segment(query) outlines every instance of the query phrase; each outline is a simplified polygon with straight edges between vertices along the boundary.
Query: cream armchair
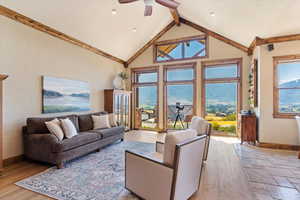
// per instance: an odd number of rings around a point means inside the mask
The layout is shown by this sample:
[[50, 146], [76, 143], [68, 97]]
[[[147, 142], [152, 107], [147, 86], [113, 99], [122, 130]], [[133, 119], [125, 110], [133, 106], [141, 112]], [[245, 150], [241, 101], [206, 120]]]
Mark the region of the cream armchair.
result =
[[201, 136], [197, 136], [196, 131], [190, 130], [186, 131], [181, 131], [168, 134], [165, 141], [163, 157], [163, 161], [128, 151], [125, 152], [125, 187], [140, 198], [148, 200], [186, 200], [196, 192], [199, 187], [205, 148], [206, 135]]
[[[210, 143], [211, 131], [212, 127], [210, 123], [204, 119], [200, 117], [196, 116], [194, 116], [191, 121], [191, 124], [189, 129], [186, 130], [189, 131], [195, 131], [198, 136], [204, 135], [208, 136], [206, 138], [205, 144], [204, 161], [206, 161], [208, 156], [209, 147]], [[161, 155], [164, 151], [164, 142], [158, 142], [160, 141], [156, 142], [156, 152], [161, 153]]]
[[209, 147], [210, 143], [210, 139], [211, 135], [212, 126], [209, 122], [202, 118], [197, 116], [194, 116], [191, 121], [190, 129], [192, 129], [196, 131], [198, 136], [202, 135], [206, 135], [207, 136], [206, 141], [205, 148], [204, 159], [206, 162], [208, 155]]

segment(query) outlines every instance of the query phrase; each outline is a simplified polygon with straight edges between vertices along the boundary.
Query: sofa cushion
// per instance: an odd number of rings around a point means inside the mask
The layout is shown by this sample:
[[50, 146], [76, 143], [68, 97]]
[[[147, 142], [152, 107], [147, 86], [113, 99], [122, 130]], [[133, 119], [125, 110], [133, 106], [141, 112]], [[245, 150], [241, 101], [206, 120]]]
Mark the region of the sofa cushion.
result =
[[92, 132], [100, 134], [103, 138], [106, 138], [111, 136], [123, 134], [125, 130], [126, 129], [122, 126], [116, 126], [118, 127], [114, 127], [105, 129], [99, 129], [91, 130], [88, 132]]
[[92, 113], [80, 115], [78, 117], [79, 126], [79, 130], [82, 132], [84, 131], [88, 131], [93, 129], [93, 124], [92, 115], [103, 115], [108, 113], [106, 112], [98, 112], [96, 113]]
[[38, 117], [28, 118], [27, 121], [27, 130], [29, 134], [34, 134], [49, 133], [49, 131], [45, 123], [45, 122], [50, 121], [56, 118], [58, 119], [62, 119], [69, 118], [73, 123], [77, 131], [79, 131], [78, 118], [78, 116], [76, 115], [67, 115], [65, 116], [47, 117]]
[[91, 132], [82, 132], [77, 135], [69, 139], [65, 139], [54, 145], [52, 151], [53, 152], [55, 153], [62, 152], [75, 148], [80, 146], [94, 142], [100, 139], [101, 139], [102, 136], [99, 134]]

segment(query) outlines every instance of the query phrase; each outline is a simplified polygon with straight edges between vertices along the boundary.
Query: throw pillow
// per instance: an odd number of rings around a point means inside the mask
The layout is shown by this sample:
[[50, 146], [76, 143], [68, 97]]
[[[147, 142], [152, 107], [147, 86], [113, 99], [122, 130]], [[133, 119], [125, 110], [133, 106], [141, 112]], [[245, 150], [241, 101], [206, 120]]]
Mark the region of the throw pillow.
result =
[[61, 119], [60, 122], [61, 120], [61, 125], [62, 127], [66, 138], [71, 138], [76, 135], [78, 134], [76, 129], [73, 123], [70, 119], [66, 118], [67, 119]]
[[93, 128], [96, 129], [98, 129], [111, 128], [109, 120], [109, 116], [107, 115], [99, 115], [101, 116], [92, 115], [93, 124]]
[[60, 141], [62, 141], [64, 137], [64, 133], [62, 127], [61, 129], [61, 124], [59, 120], [56, 118], [51, 121], [45, 122], [46, 125], [51, 134], [55, 135], [58, 139]]
[[109, 116], [109, 120], [111, 128], [112, 127], [116, 127], [117, 126], [117, 122], [116, 122], [114, 113], [110, 113]]

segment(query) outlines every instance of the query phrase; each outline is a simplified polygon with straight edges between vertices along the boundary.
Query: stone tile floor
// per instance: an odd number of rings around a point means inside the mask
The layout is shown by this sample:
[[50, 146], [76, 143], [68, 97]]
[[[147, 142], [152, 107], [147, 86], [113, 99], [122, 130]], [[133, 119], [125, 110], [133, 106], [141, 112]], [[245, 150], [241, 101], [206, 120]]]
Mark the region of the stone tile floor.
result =
[[247, 176], [251, 189], [255, 193], [257, 200], [300, 200], [300, 161], [297, 157], [297, 153], [289, 151], [279, 151], [259, 148], [247, 145], [234, 144], [235, 150], [241, 161], [243, 169]]

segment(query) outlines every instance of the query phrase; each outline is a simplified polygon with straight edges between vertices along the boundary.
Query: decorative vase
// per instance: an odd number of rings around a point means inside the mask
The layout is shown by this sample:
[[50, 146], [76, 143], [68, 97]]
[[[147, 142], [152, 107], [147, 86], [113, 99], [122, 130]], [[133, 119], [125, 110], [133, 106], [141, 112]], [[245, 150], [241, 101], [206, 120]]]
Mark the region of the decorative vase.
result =
[[122, 78], [118, 75], [117, 75], [113, 81], [113, 85], [115, 89], [119, 89], [123, 90], [124, 89], [124, 85], [123, 82], [124, 82]]

